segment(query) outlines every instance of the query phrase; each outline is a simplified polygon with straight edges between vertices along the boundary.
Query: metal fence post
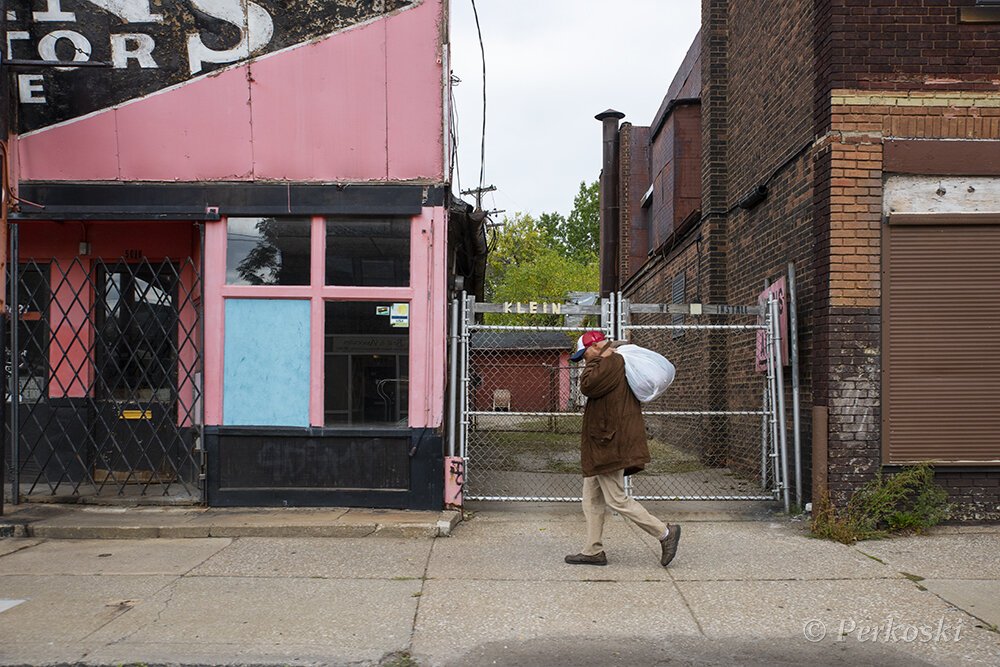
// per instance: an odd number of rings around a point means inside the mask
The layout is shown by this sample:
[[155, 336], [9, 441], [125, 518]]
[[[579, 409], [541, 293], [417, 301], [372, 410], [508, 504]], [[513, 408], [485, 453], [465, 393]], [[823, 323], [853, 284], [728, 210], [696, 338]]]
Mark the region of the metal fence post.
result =
[[459, 324], [459, 299], [454, 297], [451, 307], [451, 327], [449, 332], [451, 345], [449, 352], [449, 401], [448, 424], [449, 431], [448, 446], [448, 456], [454, 457], [457, 449], [458, 431], [457, 415], [458, 385], [460, 374], [458, 366]]
[[11, 246], [9, 259], [10, 273], [10, 288], [9, 309], [11, 314], [10, 339], [11, 363], [10, 394], [11, 404], [10, 419], [12, 480], [11, 485], [11, 504], [17, 506], [20, 501], [20, 377], [19, 369], [20, 363], [19, 331], [20, 313], [18, 283], [19, 285], [19, 225], [15, 223], [10, 225]]
[[[6, 363], [2, 363], [0, 367], [0, 434], [4, 435], [0, 449], [0, 517], [4, 511], [4, 485], [7, 479], [6, 462], [6, 444], [7, 420], [6, 402], [8, 397]], [[0, 350], [6, 351], [6, 317], [0, 317]]]
[[801, 509], [803, 497], [803, 486], [802, 469], [800, 407], [799, 376], [799, 361], [797, 315], [795, 273], [794, 263], [788, 262], [788, 291], [787, 300], [789, 311], [789, 340], [791, 368], [793, 427], [793, 444], [795, 467], [796, 503]]
[[466, 476], [466, 483], [468, 483], [469, 475], [468, 455], [469, 395], [469, 353], [470, 319], [475, 317], [474, 310], [475, 296], [470, 296], [463, 290], [460, 318], [461, 322], [460, 353], [461, 391], [461, 407], [459, 419], [460, 424], [459, 435], [460, 456], [465, 460]]
[[[770, 375], [769, 370], [769, 364], [766, 363], [763, 383], [762, 398], [761, 431], [761, 460], [760, 464], [761, 476], [761, 490], [766, 491], [768, 487], [769, 477], [769, 426]], [[763, 330], [762, 351], [766, 353], [768, 349], [768, 330]]]
[[790, 491], [788, 469], [787, 434], [784, 398], [784, 388], [781, 349], [781, 338], [778, 305], [777, 300], [771, 299], [769, 303], [772, 317], [772, 329], [774, 333], [773, 355], [775, 360], [775, 378], [778, 412], [778, 433], [780, 445], [780, 453], [782, 476], [782, 487], [784, 507], [786, 512], [790, 511]]

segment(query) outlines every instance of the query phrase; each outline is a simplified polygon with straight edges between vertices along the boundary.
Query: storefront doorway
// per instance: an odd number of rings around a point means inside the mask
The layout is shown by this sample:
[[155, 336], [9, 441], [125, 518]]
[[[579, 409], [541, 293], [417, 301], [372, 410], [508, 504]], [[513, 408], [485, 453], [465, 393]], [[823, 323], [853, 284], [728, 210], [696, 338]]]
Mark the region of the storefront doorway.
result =
[[[7, 361], [9, 386], [6, 427], [11, 476], [22, 497], [98, 495], [164, 495], [200, 501], [201, 289], [200, 270], [190, 250], [191, 237], [185, 233], [188, 257], [149, 257], [141, 250], [114, 259], [88, 254], [67, 257], [59, 252], [43, 259], [23, 253], [12, 259], [9, 275], [9, 313], [18, 313], [15, 328], [8, 313]], [[27, 248], [37, 252], [37, 237]]]

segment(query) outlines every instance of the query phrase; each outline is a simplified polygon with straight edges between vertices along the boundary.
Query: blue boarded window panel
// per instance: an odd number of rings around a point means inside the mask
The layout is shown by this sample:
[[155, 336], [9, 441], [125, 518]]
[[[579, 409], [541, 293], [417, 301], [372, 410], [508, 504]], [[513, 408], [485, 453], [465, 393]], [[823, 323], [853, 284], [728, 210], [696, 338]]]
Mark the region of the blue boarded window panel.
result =
[[223, 423], [227, 425], [270, 426], [309, 426], [310, 356], [310, 303], [304, 300], [247, 299], [227, 299], [225, 303], [225, 339], [224, 362]]

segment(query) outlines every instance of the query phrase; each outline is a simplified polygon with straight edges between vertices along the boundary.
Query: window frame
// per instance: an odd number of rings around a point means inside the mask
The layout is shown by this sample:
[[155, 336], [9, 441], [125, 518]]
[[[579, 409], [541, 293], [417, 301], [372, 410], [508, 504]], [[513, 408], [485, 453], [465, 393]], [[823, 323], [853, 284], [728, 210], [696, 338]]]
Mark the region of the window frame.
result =
[[[410, 274], [407, 287], [326, 285], [326, 231], [328, 222], [347, 218], [356, 219], [363, 216], [312, 216], [290, 215], [284, 217], [295, 218], [307, 217], [310, 221], [310, 279], [308, 285], [233, 285], [226, 282], [228, 239], [228, 216], [208, 228], [206, 235], [215, 245], [213, 256], [223, 264], [216, 269], [215, 287], [206, 282], [206, 288], [218, 289], [218, 312], [223, 313], [226, 299], [276, 299], [301, 300], [310, 302], [310, 372], [309, 423], [313, 428], [350, 429], [366, 428], [364, 424], [350, 424], [327, 426], [325, 420], [325, 349], [326, 302], [335, 301], [378, 301], [409, 304], [410, 317], [407, 376], [411, 378], [407, 395], [407, 416], [411, 428], [416, 409], [413, 399], [416, 389], [412, 379], [424, 373], [417, 373], [416, 328], [427, 328], [428, 323], [422, 321], [427, 315], [415, 297], [416, 289], [426, 287], [415, 275], [415, 270], [421, 263], [417, 261], [419, 253], [427, 253], [420, 243], [421, 225], [419, 216], [398, 216], [409, 223]], [[215, 347], [219, 368], [216, 382], [218, 423], [224, 423], [222, 412], [222, 383], [225, 324], [222, 316], [221, 329]], [[241, 215], [231, 217], [251, 217]]]

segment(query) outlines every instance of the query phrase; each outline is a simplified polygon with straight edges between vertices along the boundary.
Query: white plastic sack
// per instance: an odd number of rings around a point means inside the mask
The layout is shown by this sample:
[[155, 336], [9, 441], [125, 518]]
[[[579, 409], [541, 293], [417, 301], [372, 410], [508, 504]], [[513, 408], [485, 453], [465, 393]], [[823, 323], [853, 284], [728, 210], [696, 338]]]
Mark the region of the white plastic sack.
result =
[[644, 403], [652, 401], [661, 395], [670, 385], [673, 381], [675, 376], [675, 366], [663, 356], [656, 352], [633, 344], [618, 346], [615, 351], [623, 356], [627, 381], [638, 400]]

